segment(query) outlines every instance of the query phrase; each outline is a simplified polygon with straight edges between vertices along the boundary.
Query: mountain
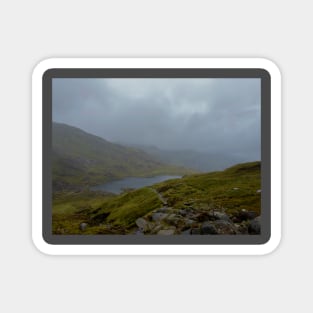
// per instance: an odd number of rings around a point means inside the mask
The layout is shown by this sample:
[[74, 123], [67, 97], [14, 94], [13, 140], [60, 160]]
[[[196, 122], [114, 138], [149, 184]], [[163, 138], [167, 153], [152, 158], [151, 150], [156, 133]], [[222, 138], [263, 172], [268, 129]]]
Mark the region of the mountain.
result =
[[130, 176], [151, 176], [164, 174], [183, 175], [191, 171], [181, 167], [166, 164], [141, 150], [116, 144], [94, 135], [88, 133], [78, 128], [63, 124], [57, 123], [53, 123], [52, 130], [52, 159], [53, 191], [79, 189], [117, 179]]
[[223, 170], [233, 165], [247, 161], [237, 156], [219, 153], [212, 153], [200, 151], [190, 150], [164, 150], [153, 146], [135, 145], [133, 147], [139, 148], [155, 158], [161, 162], [189, 168], [199, 171], [205, 172]]

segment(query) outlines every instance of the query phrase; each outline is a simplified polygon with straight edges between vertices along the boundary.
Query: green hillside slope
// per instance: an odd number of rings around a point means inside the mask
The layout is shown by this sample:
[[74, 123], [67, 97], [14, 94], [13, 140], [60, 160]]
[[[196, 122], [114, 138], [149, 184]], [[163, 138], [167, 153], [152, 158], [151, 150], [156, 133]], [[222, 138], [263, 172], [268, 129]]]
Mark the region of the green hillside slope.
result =
[[[186, 230], [190, 232], [193, 229], [200, 229], [204, 221], [213, 220], [218, 233], [248, 233], [248, 220], [257, 217], [261, 212], [261, 196], [260, 161], [236, 165], [224, 171], [184, 176], [180, 179], [174, 179], [116, 196], [108, 196], [100, 201], [95, 200], [99, 197], [96, 193], [92, 199], [95, 205], [90, 202], [89, 206], [81, 199], [73, 204], [67, 214], [64, 209], [72, 201], [61, 195], [54, 207], [54, 215], [53, 228], [55, 233], [84, 233], [88, 234], [113, 233], [133, 233], [138, 227], [146, 233], [153, 234], [162, 231], [179, 234]], [[82, 231], [79, 227], [80, 223], [85, 223], [89, 226]], [[223, 222], [214, 220], [222, 219]]]
[[52, 157], [53, 185], [54, 191], [77, 189], [93, 185], [104, 183], [108, 181], [130, 176], [150, 176], [162, 174], [185, 174], [191, 172], [182, 167], [167, 165], [157, 160], [138, 149], [126, 147], [112, 143], [104, 139], [85, 132], [78, 128], [58, 123], [53, 123], [52, 140], [52, 146], [53, 150]]

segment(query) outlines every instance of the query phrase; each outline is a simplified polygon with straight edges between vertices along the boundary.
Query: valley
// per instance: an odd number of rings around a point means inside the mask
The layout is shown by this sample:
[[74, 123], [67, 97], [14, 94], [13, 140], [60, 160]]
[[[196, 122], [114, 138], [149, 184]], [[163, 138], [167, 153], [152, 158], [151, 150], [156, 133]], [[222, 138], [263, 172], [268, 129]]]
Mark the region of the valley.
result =
[[258, 234], [260, 230], [260, 206], [261, 202], [260, 177], [260, 162], [252, 162], [237, 165], [223, 171], [200, 174], [192, 174], [176, 179], [169, 180], [134, 190], [125, 191], [118, 195], [101, 191], [61, 192], [55, 193], [53, 204], [53, 234], [90, 234], [169, 235], [248, 234]]
[[182, 166], [183, 154], [175, 165], [173, 155], [168, 163], [151, 153], [135, 148], [113, 143], [66, 124], [53, 123], [52, 169], [53, 185], [52, 225], [53, 233], [59, 235], [71, 235], [75, 234], [88, 235], [106, 234], [133, 235], [177, 235], [256, 234], [260, 233], [261, 181], [261, 162], [241, 163], [220, 171], [201, 172]]
[[78, 128], [63, 124], [57, 123], [53, 123], [52, 132], [52, 159], [53, 191], [71, 191], [86, 189], [92, 186], [98, 185], [128, 177], [149, 177], [161, 175], [183, 175], [196, 172], [183, 166], [168, 164], [159, 160], [139, 149], [124, 146], [110, 142], [100, 137], [88, 133]]

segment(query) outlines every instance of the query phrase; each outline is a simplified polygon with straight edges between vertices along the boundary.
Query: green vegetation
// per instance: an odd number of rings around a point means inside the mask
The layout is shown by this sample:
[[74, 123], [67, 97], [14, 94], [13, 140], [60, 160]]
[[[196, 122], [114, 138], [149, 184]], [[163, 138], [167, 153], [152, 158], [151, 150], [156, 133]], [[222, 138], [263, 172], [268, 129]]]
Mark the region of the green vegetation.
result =
[[[260, 214], [261, 194], [257, 191], [261, 188], [260, 167], [260, 162], [252, 162], [234, 166], [224, 171], [201, 174], [188, 175], [180, 179], [175, 179], [132, 191], [116, 196], [99, 192], [86, 191], [75, 193], [63, 192], [55, 193], [53, 201], [53, 232], [57, 234], [126, 234], [132, 232], [136, 227], [135, 222], [137, 218], [144, 216], [163, 206], [158, 193], [166, 200], [168, 206], [174, 209], [182, 209], [192, 206], [194, 210], [223, 210], [230, 214], [237, 212], [243, 209]], [[81, 223], [87, 223], [88, 227], [83, 231], [78, 228]]]
[[[113, 199], [107, 201], [103, 203], [102, 208], [97, 214], [109, 213], [109, 215], [105, 222], [111, 223], [114, 225], [119, 225], [124, 226], [127, 228], [135, 226], [135, 220], [140, 217], [153, 210], [161, 207], [162, 203], [155, 192], [150, 188], [145, 187], [140, 189], [136, 190], [120, 195]], [[96, 217], [97, 215], [93, 216]]]
[[91, 191], [86, 190], [79, 192], [72, 191], [66, 192], [58, 192], [54, 193], [53, 198], [53, 213], [60, 214], [69, 214], [84, 210], [90, 210], [98, 208], [108, 199], [112, 199], [115, 195], [109, 193], [98, 191]]
[[63, 124], [53, 123], [52, 136], [52, 159], [53, 187], [54, 191], [78, 190], [83, 188], [130, 176], [143, 177], [160, 175], [164, 174], [173, 175], [183, 175], [193, 172], [183, 167], [165, 164], [155, 159], [151, 156], [140, 150], [112, 143], [104, 139], [87, 133], [78, 128], [73, 127]]
[[79, 227], [80, 223], [88, 221], [90, 212], [98, 209], [103, 203], [105, 201], [115, 196], [113, 195], [102, 192], [97, 192], [84, 190], [80, 192], [55, 192], [53, 196], [53, 233], [58, 234], [77, 234], [81, 233]]
[[191, 175], [175, 181], [160, 183], [154, 186], [166, 198], [169, 205], [175, 208], [181, 208], [185, 206], [184, 203], [192, 204], [193, 206], [201, 208], [214, 208], [219, 209], [224, 208], [229, 213], [243, 209], [254, 211], [260, 214], [261, 195], [256, 191], [261, 188], [260, 167], [260, 162], [250, 162], [252, 163], [239, 164], [223, 171], [203, 174]]
[[[76, 234], [81, 232], [79, 228], [80, 223], [86, 222], [92, 226], [88, 229], [89, 233], [100, 233], [109, 223], [111, 227], [124, 230], [134, 228], [136, 219], [155, 209], [160, 207], [162, 203], [155, 192], [150, 188], [142, 188], [116, 196], [102, 194], [98, 192], [86, 191], [77, 194], [73, 193], [60, 193], [54, 197], [53, 206], [53, 229], [54, 233], [72, 233]], [[103, 227], [99, 226], [103, 221], [106, 225]]]

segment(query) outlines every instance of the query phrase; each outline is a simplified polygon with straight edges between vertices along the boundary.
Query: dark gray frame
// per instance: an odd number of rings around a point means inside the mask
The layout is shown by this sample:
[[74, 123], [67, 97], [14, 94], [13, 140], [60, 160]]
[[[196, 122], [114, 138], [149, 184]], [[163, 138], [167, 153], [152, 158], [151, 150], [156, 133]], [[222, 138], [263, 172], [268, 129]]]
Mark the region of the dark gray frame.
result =
[[[201, 245], [222, 245], [229, 244], [233, 245], [244, 244], [264, 244], [270, 239], [271, 233], [271, 76], [265, 69], [251, 68], [220, 68], [216, 69], [206, 68], [181, 68], [177, 69], [167, 68], [116, 68], [112, 69], [100, 68], [58, 68], [46, 70], [42, 78], [42, 130], [43, 138], [42, 145], [43, 149], [42, 154], [43, 162], [42, 193], [43, 197], [42, 210], [43, 239], [49, 244], [82, 244], [86, 245], [95, 244], [107, 245], [136, 244], [162, 245], [166, 244]], [[52, 185], [51, 162], [52, 134], [52, 78], [261, 78], [261, 186], [262, 190], [261, 199], [261, 206], [262, 218], [260, 235], [217, 235], [195, 236], [182, 236], [178, 235], [164, 236], [148, 235], [144, 236], [128, 235], [52, 235]]]

